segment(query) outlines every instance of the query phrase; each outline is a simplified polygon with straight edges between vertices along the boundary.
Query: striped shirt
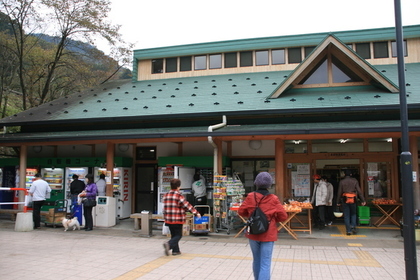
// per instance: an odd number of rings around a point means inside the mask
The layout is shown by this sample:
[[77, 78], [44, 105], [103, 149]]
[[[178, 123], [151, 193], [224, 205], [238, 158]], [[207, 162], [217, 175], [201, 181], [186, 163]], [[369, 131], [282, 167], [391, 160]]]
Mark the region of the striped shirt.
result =
[[198, 212], [185, 198], [179, 191], [175, 190], [171, 190], [163, 196], [164, 209], [163, 213], [164, 215], [165, 223], [170, 224], [184, 224], [186, 219], [185, 220], [186, 215], [185, 212], [188, 211], [194, 214], [198, 214]]

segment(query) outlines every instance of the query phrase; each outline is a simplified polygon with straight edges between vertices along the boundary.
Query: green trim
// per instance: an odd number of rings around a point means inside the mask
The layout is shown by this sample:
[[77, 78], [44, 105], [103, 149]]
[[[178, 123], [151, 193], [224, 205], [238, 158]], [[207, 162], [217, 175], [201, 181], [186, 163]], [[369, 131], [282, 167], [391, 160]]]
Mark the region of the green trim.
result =
[[[173, 165], [180, 165], [188, 167], [205, 168], [212, 167], [214, 158], [210, 156], [189, 156], [185, 157], [159, 157], [158, 160], [158, 166], [161, 167]], [[222, 167], [230, 166], [230, 158], [223, 156], [222, 159]]]
[[[105, 157], [73, 157], [51, 158], [27, 158], [27, 167], [34, 167], [39, 166], [40, 168], [49, 167], [53, 166], [57, 168], [74, 167], [98, 167], [107, 162]], [[133, 163], [132, 158], [119, 157], [115, 157], [114, 162], [115, 166], [120, 167], [131, 167]], [[0, 160], [0, 167], [9, 166], [15, 166], [19, 165], [19, 158], [4, 158]]]

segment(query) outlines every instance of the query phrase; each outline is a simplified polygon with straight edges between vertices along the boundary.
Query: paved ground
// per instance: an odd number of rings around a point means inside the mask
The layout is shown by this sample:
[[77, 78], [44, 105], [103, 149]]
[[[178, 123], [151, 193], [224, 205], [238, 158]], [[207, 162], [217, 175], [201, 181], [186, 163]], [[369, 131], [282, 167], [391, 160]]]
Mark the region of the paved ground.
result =
[[[162, 244], [167, 238], [156, 228], [151, 237], [141, 236], [139, 231], [135, 231], [132, 219], [122, 221], [113, 228], [97, 228], [89, 232], [83, 230], [64, 232], [62, 227], [55, 228], [42, 226], [40, 230], [28, 232], [14, 232], [14, 222], [0, 216], [0, 246], [1, 250], [0, 279], [122, 279], [172, 279], [210, 279], [214, 280], [229, 279], [253, 279], [251, 266], [252, 258], [247, 239], [242, 236], [234, 239], [235, 231], [228, 235], [223, 231], [205, 236], [184, 236], [180, 244], [182, 254], [178, 256], [164, 256]], [[285, 232], [280, 232], [273, 252], [272, 269], [272, 279], [321, 279], [325, 280], [332, 279], [405, 279], [405, 268], [403, 240], [397, 227], [383, 227], [379, 229], [372, 227], [361, 227], [357, 235], [347, 236], [343, 234], [344, 225], [338, 224], [322, 230], [314, 230], [312, 234], [298, 232], [299, 240], [294, 240]]]

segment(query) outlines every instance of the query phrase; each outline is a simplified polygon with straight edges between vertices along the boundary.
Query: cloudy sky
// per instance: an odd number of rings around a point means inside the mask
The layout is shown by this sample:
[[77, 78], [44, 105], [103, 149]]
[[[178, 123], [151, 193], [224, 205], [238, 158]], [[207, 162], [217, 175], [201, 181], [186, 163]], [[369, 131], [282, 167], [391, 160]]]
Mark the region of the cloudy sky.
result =
[[[135, 44], [134, 49], [150, 48], [185, 44], [260, 37], [335, 31], [389, 27], [395, 26], [394, 0], [296, 0], [292, 1], [276, 0], [261, 0], [255, 1], [233, 0], [155, 0], [112, 0], [112, 10], [109, 18], [113, 24], [120, 24], [124, 40]], [[420, 0], [401, 0], [403, 25], [411, 25], [420, 24]]]

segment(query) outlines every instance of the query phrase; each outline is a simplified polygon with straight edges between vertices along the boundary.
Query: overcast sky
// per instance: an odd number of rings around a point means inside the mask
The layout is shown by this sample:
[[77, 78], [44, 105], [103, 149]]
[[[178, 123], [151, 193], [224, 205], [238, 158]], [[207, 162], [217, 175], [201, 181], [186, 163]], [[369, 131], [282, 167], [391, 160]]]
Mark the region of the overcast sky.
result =
[[[394, 0], [296, 0], [292, 1], [278, 0], [261, 0], [255, 1], [233, 0], [156, 0], [111, 0], [112, 8], [109, 18], [113, 24], [120, 24], [124, 40], [135, 44], [134, 49], [138, 49], [206, 42], [297, 34], [388, 27], [395, 26]], [[403, 25], [411, 25], [420, 24], [420, 0], [401, 0]]]

